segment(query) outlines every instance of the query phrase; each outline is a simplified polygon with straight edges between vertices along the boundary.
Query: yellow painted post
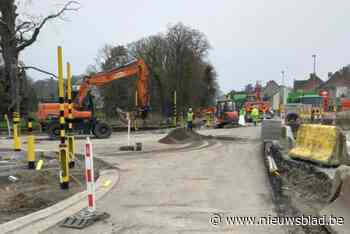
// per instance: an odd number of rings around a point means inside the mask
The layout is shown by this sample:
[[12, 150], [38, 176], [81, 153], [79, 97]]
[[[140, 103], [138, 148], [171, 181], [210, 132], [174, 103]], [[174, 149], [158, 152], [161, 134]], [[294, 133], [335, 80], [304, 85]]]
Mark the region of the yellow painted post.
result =
[[136, 89], [135, 94], [135, 107], [138, 107], [138, 92]]
[[62, 48], [58, 46], [58, 74], [59, 96], [59, 103], [60, 115], [59, 119], [60, 127], [60, 141], [59, 150], [60, 172], [60, 183], [61, 189], [69, 189], [69, 160], [68, 149], [65, 140], [65, 130], [64, 101], [65, 96], [64, 91], [63, 67], [63, 63]]
[[176, 127], [177, 125], [177, 96], [176, 91], [174, 91], [174, 95], [173, 100], [174, 98], [173, 114], [173, 126]]
[[13, 115], [13, 131], [14, 147], [14, 151], [21, 151], [21, 147], [20, 130], [20, 113], [16, 112], [14, 112]]
[[209, 113], [206, 113], [206, 118], [207, 120], [206, 125], [208, 128], [211, 124], [211, 113], [207, 112]]
[[68, 108], [68, 134], [67, 138], [68, 142], [68, 146], [69, 164], [69, 168], [74, 168], [75, 166], [75, 138], [73, 134], [73, 113], [72, 94], [72, 74], [71, 67], [70, 63], [67, 63], [67, 88]]
[[33, 120], [32, 118], [28, 118], [28, 128], [27, 149], [27, 153], [28, 169], [35, 169], [35, 163], [36, 159], [35, 150], [35, 139], [33, 133], [33, 126], [32, 122]]

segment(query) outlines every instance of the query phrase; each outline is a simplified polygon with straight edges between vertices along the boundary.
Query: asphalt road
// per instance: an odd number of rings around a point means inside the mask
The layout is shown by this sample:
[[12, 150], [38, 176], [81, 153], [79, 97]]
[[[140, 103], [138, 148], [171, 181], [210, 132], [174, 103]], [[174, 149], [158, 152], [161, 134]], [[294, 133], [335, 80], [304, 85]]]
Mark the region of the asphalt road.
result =
[[[261, 154], [260, 129], [255, 127], [232, 129], [203, 131], [204, 134], [215, 134], [240, 137], [245, 139], [233, 141], [225, 141], [211, 140], [195, 146], [168, 152], [164, 150], [135, 155], [108, 154], [104, 156], [102, 149], [96, 154], [120, 168], [120, 182], [102, 199], [97, 202], [97, 209], [108, 213], [112, 216], [106, 221], [97, 223], [83, 230], [74, 230], [58, 227], [54, 227], [44, 233], [82, 233], [86, 234], [119, 233], [123, 234], [140, 233], [227, 233], [284, 233], [280, 226], [264, 226], [230, 225], [226, 223], [226, 216], [248, 216], [257, 217], [274, 216], [270, 187], [262, 160]], [[218, 213], [222, 216], [221, 223], [215, 226], [210, 223], [210, 218], [214, 213]]]

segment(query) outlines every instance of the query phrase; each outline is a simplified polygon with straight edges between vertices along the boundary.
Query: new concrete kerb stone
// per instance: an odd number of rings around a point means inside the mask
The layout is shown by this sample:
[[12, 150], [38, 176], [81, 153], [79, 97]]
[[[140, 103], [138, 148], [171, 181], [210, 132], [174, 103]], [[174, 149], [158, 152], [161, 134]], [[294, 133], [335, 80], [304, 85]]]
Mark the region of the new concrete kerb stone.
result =
[[[88, 192], [84, 191], [77, 194], [54, 205], [44, 209], [22, 217], [0, 225], [0, 233], [14, 233], [19, 234], [38, 233], [43, 231], [55, 225], [61, 221], [65, 218], [74, 214], [78, 212], [83, 208], [87, 207], [87, 193]], [[118, 183], [119, 179], [119, 172], [117, 169], [101, 170], [100, 175], [95, 184], [96, 188], [96, 200], [101, 199], [105, 195]], [[105, 186], [104, 183], [109, 180], [112, 182], [107, 186]], [[97, 210], [98, 208], [98, 202], [97, 204]]]

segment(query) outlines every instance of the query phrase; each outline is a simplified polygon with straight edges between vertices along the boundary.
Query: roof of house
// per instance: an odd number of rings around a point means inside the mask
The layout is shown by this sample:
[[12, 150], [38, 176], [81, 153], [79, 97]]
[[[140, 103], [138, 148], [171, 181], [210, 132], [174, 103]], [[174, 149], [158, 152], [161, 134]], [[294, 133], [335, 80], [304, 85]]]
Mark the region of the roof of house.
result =
[[331, 77], [324, 83], [322, 87], [326, 88], [337, 87], [349, 87], [350, 89], [350, 72], [346, 67], [338, 71], [331, 75]]
[[277, 83], [277, 82], [273, 80], [269, 80], [271, 81], [268, 81], [263, 89], [263, 93], [265, 97], [266, 96], [270, 97], [274, 95], [275, 93], [279, 91], [280, 87]]
[[299, 90], [310, 89], [310, 86], [312, 89], [316, 89], [318, 88], [325, 83], [324, 82], [324, 81], [315, 74], [311, 73], [309, 79], [305, 80], [294, 80], [294, 90]]
[[307, 82], [309, 80], [294, 80], [294, 88], [295, 90], [302, 89]]

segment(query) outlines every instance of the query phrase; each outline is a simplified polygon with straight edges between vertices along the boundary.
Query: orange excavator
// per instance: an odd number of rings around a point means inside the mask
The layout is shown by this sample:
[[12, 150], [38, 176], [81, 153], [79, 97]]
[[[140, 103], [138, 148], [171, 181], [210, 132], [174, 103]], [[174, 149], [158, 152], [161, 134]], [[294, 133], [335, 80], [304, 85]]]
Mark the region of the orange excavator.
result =
[[[92, 75], [85, 78], [79, 88], [78, 93], [73, 102], [73, 130], [81, 133], [88, 134], [92, 133], [94, 135], [98, 138], [106, 138], [110, 137], [112, 130], [110, 126], [106, 123], [96, 119], [94, 115], [94, 105], [90, 94], [88, 95], [91, 86], [104, 86], [115, 80], [137, 76], [137, 100], [138, 106], [137, 115], [144, 119], [147, 117], [149, 98], [149, 92], [148, 88], [149, 78], [149, 70], [143, 59], [139, 59], [123, 66], [106, 72], [103, 72]], [[60, 128], [59, 123], [59, 103], [40, 103], [38, 108], [37, 117], [40, 122], [42, 129], [46, 130], [51, 138], [55, 138], [59, 137]], [[65, 117], [68, 118], [68, 105], [66, 102], [65, 107]]]

